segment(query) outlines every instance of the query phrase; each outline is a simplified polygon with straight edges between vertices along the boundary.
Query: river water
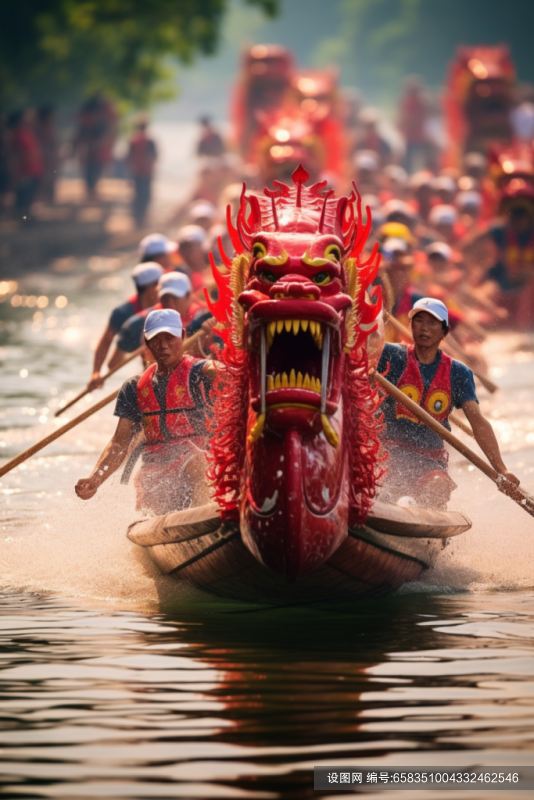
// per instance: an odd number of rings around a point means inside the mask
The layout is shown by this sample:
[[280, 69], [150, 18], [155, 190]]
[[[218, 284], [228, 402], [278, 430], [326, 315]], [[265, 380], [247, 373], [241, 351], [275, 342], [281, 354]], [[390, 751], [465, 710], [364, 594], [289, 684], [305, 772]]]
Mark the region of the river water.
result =
[[[91, 502], [83, 503], [73, 495], [74, 482], [87, 474], [113, 429], [114, 420], [109, 406], [0, 481], [0, 603], [1, 783], [5, 796], [16, 798], [327, 797], [313, 790], [312, 767], [333, 764], [390, 766], [466, 765], [514, 766], [534, 764], [534, 521], [462, 460], [452, 458], [452, 476], [459, 485], [452, 505], [473, 519], [473, 530], [452, 541], [420, 584], [408, 586], [396, 595], [353, 607], [324, 610], [257, 611], [220, 602], [159, 576], [142, 551], [124, 538], [127, 526], [135, 517], [132, 492], [114, 476]], [[128, 270], [135, 262], [92, 259], [69, 264], [70, 272], [37, 272], [25, 276], [0, 304], [0, 455], [6, 460], [57, 426], [52, 414], [60, 402], [84, 385], [90, 371], [90, 352], [111, 308], [130, 292]], [[534, 339], [511, 335], [490, 338], [485, 351], [502, 391], [492, 397], [481, 391], [482, 406], [494, 422], [508, 464], [531, 492], [534, 488]], [[487, 792], [444, 792], [436, 796], [487, 796]], [[132, 369], [128, 367], [105, 390], [116, 388]], [[76, 407], [82, 410], [103, 395], [97, 393]]]

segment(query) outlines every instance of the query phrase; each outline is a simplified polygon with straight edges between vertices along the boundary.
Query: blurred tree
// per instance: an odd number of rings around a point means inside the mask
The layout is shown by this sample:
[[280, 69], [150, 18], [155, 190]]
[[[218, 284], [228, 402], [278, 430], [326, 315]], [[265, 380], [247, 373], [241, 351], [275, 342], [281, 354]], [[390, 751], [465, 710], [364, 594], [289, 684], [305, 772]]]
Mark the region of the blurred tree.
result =
[[[115, 99], [142, 107], [173, 94], [173, 60], [190, 65], [197, 54], [213, 54], [217, 48], [221, 23], [230, 0], [3, 0], [0, 4], [0, 107], [10, 107], [47, 100], [69, 105], [78, 102], [81, 96], [102, 90]], [[279, 0], [243, 0], [246, 4], [259, 7], [268, 17], [278, 13]]]

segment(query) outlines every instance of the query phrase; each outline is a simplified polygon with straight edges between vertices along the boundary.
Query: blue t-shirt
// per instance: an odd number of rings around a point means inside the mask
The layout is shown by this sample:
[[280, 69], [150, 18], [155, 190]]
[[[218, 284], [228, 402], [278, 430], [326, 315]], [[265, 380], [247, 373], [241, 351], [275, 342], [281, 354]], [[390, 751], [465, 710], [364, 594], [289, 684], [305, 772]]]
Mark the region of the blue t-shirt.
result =
[[117, 333], [128, 319], [137, 313], [137, 309], [132, 302], [128, 300], [123, 304], [117, 307], [112, 311], [109, 322], [112, 329]]
[[[405, 418], [396, 419], [396, 400], [388, 394], [381, 407], [384, 413], [384, 420], [386, 424], [386, 439], [403, 446], [413, 446], [419, 449], [438, 450], [443, 448], [443, 441], [440, 436], [425, 425]], [[461, 408], [465, 402], [472, 400], [478, 403], [472, 371], [464, 364], [453, 359], [450, 372], [452, 402], [450, 412], [453, 408]], [[377, 369], [391, 382], [396, 385], [404, 372], [407, 364], [408, 351], [406, 345], [385, 343]], [[441, 360], [441, 350], [438, 350], [437, 357], [432, 364], [418, 364], [426, 396]], [[450, 431], [450, 424], [446, 418], [441, 424]]]
[[118, 347], [123, 351], [127, 353], [133, 352], [141, 346], [143, 336], [144, 326], [148, 312], [143, 312], [132, 315], [125, 321], [119, 331], [117, 342]]

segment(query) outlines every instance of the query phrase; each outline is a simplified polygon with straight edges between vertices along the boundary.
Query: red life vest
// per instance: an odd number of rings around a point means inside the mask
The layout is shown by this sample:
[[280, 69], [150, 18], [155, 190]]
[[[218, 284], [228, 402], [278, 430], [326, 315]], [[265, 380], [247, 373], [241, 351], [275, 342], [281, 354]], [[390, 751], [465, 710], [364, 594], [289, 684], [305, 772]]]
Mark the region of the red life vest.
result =
[[[452, 409], [451, 371], [452, 359], [445, 353], [441, 351], [441, 359], [431, 384], [425, 393], [418, 362], [415, 356], [415, 347], [410, 345], [407, 349], [407, 362], [406, 367], [397, 384], [397, 388], [428, 412], [433, 418], [440, 422], [444, 421], [449, 415]], [[396, 407], [396, 419], [405, 418], [419, 424], [419, 419], [403, 405], [397, 402]]]
[[[166, 394], [166, 409], [162, 411], [155, 394], [152, 383], [152, 378], [156, 369], [157, 365], [153, 364], [144, 372], [137, 384], [137, 401], [139, 410], [143, 415], [143, 424], [146, 440], [149, 445], [156, 445], [181, 439], [205, 439], [201, 434], [196, 434], [188, 418], [188, 411], [196, 407], [190, 391], [190, 376], [191, 368], [198, 359], [185, 354], [169, 379]], [[166, 438], [162, 432], [160, 421], [163, 413], [166, 417], [167, 428], [171, 438]]]

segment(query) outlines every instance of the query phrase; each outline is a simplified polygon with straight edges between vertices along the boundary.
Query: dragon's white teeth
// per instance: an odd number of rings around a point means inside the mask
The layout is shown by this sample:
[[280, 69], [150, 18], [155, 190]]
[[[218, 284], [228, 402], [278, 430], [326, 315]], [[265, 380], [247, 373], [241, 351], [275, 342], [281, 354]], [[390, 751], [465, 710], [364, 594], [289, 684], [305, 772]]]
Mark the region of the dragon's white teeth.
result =
[[267, 391], [271, 391], [284, 388], [300, 388], [320, 394], [321, 392], [321, 382], [319, 378], [311, 377], [307, 373], [303, 376], [301, 372], [296, 373], [293, 368], [288, 376], [286, 372], [280, 373], [274, 376], [267, 376]]
[[287, 319], [268, 322], [266, 328], [266, 336], [267, 342], [272, 342], [275, 335], [281, 333], [285, 330], [287, 332], [291, 332], [295, 335], [299, 334], [301, 327], [303, 332], [307, 332], [309, 330], [318, 348], [322, 350], [323, 328], [321, 323], [315, 320], [299, 319]]

